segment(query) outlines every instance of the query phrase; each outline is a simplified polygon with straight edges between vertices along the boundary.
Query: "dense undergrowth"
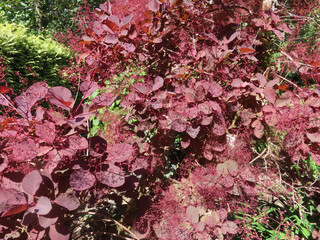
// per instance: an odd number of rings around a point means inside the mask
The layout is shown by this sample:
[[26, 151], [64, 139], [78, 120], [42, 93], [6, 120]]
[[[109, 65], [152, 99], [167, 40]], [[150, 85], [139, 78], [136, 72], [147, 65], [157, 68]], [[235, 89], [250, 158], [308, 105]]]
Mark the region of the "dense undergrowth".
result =
[[[78, 34], [69, 34], [64, 40], [77, 54], [75, 63], [62, 71], [77, 91], [72, 92], [66, 87], [49, 85], [44, 81], [38, 81], [17, 97], [12, 96], [12, 90], [3, 83], [0, 89], [0, 103], [4, 114], [1, 118], [1, 145], [0, 236], [4, 239], [156, 239], [170, 240], [183, 239], [320, 239], [320, 134], [319, 43], [317, 39], [319, 26], [317, 6], [310, 3], [278, 1], [163, 1], [148, 0], [126, 2], [114, 1], [101, 4], [94, 12], [82, 11]], [[4, 64], [0, 72], [5, 84], [6, 74]]]

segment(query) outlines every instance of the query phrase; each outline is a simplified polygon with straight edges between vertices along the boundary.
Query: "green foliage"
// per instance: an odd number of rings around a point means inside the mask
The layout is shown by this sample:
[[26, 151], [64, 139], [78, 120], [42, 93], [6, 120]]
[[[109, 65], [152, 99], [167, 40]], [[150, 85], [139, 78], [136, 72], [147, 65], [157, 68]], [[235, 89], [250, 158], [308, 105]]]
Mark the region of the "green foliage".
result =
[[[84, 4], [84, 1], [80, 0], [71, 0], [67, 1], [61, 0], [2, 0], [0, 3], [0, 22], [4, 22], [8, 21], [14, 23], [25, 26], [28, 26], [33, 33], [39, 33], [40, 30], [42, 33], [51, 35], [57, 32], [65, 31], [74, 26], [73, 16], [79, 11], [79, 6]], [[100, 1], [88, 0], [90, 1], [85, 1], [93, 8], [99, 5]]]
[[6, 80], [10, 88], [13, 88], [16, 93], [22, 92], [21, 90], [35, 81], [46, 81], [50, 86], [61, 85], [68, 86], [67, 81], [62, 82], [62, 80], [59, 71], [60, 66], [68, 64], [68, 61], [72, 55], [71, 51], [51, 39], [41, 37], [33, 35], [27, 32], [27, 29], [15, 24], [3, 23], [5, 24], [0, 24], [0, 56], [4, 58], [4, 65], [8, 66]]

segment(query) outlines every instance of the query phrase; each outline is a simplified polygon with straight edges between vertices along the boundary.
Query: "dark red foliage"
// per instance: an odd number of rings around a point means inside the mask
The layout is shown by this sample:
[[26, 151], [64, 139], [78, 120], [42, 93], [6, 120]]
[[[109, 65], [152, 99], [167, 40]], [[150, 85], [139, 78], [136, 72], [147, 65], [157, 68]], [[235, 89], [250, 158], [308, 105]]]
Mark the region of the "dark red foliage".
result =
[[[69, 45], [77, 53], [75, 65], [65, 71], [80, 91], [76, 93], [62, 86], [49, 86], [44, 82], [35, 83], [16, 98], [5, 85], [0, 86], [0, 103], [4, 109], [0, 121], [1, 150], [0, 155], [0, 213], [7, 223], [0, 222], [0, 238], [19, 230], [9, 224], [19, 218], [26, 232], [22, 237], [69, 239], [74, 229], [68, 229], [63, 220], [76, 224], [74, 211], [82, 215], [84, 208], [108, 209], [107, 225], [101, 232], [111, 228], [114, 234], [119, 223], [132, 227], [132, 231], [126, 230], [131, 237], [153, 239], [231, 239], [235, 237], [254, 240], [258, 235], [245, 228], [247, 219], [235, 219], [236, 214], [240, 212], [254, 216], [260, 195], [265, 189], [261, 175], [269, 175], [260, 168], [263, 163], [254, 163], [256, 155], [251, 143], [269, 142], [274, 132], [279, 130], [282, 140], [279, 160], [286, 159], [292, 164], [309, 155], [320, 166], [320, 124], [319, 120], [320, 92], [318, 88], [302, 89], [292, 82], [282, 82], [285, 78], [273, 68], [262, 61], [267, 51], [266, 35], [281, 40], [296, 36], [295, 31], [284, 22], [280, 11], [274, 11], [262, 1], [161, 1], [149, 0], [145, 1], [108, 1], [90, 13], [84, 11], [83, 21], [79, 21], [80, 35], [70, 34]], [[107, 141], [102, 135], [89, 138], [90, 119], [94, 116], [104, 119], [109, 130]], [[297, 71], [305, 77], [316, 77], [319, 65], [316, 60], [306, 65], [299, 65]], [[295, 51], [293, 64], [299, 62], [300, 55]], [[281, 49], [276, 49], [287, 58], [293, 58]], [[0, 70], [0, 79], [5, 78], [3, 66]]]

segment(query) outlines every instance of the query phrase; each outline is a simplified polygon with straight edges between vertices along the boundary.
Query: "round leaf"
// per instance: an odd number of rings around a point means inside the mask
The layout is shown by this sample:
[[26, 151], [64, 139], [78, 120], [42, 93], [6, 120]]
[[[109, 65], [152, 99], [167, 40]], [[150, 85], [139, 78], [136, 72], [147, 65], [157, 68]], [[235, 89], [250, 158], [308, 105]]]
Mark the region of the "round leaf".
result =
[[50, 201], [51, 200], [46, 197], [41, 196], [38, 200], [38, 201], [35, 207], [35, 212], [40, 215], [44, 215], [48, 214], [51, 210], [52, 209], [52, 205]]
[[96, 178], [95, 180], [95, 176], [88, 171], [82, 169], [78, 169], [78, 170], [73, 171], [70, 176], [70, 186], [75, 190], [80, 191], [85, 190], [90, 188], [94, 185]]
[[132, 147], [130, 144], [122, 143], [117, 143], [119, 144], [115, 144], [110, 147], [109, 154], [107, 160], [112, 162], [116, 162], [131, 161], [132, 159], [133, 152], [134, 152]]
[[125, 177], [122, 172], [122, 171], [119, 167], [115, 166], [113, 166], [108, 169], [109, 170], [104, 171], [100, 171], [96, 173], [97, 180], [104, 184], [111, 187], [118, 187], [122, 186], [125, 182]]
[[38, 170], [34, 170], [25, 176], [22, 181], [22, 189], [26, 192], [32, 195], [34, 195], [38, 189], [42, 181], [42, 178]]
[[80, 201], [78, 199], [74, 194], [68, 193], [62, 193], [55, 199], [55, 203], [61, 206], [66, 208], [70, 211], [76, 210], [80, 205]]

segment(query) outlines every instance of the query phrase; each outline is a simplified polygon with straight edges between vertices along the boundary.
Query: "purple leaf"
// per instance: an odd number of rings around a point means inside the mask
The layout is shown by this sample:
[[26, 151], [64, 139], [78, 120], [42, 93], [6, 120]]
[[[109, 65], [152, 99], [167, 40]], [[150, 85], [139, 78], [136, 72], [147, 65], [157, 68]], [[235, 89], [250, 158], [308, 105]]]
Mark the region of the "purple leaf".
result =
[[92, 95], [98, 88], [99, 90], [99, 86], [96, 82], [90, 81], [85, 81], [80, 84], [80, 91], [83, 93], [84, 97], [85, 98]]
[[239, 229], [239, 228], [235, 222], [229, 221], [225, 221], [227, 222], [224, 222], [221, 228], [223, 234], [225, 235], [229, 233], [230, 234], [234, 235], [238, 233]]
[[4, 188], [0, 190], [0, 212], [6, 211], [12, 207], [13, 206], [18, 205], [22, 205], [27, 204], [27, 200], [25, 194], [13, 188], [5, 189]]
[[211, 113], [212, 113], [212, 109], [209, 102], [207, 101], [202, 103], [201, 102], [198, 106], [198, 109], [203, 112], [203, 113], [207, 115]]
[[307, 132], [306, 135], [309, 140], [316, 143], [320, 143], [320, 133], [318, 128], [316, 132], [309, 133], [311, 132]]
[[282, 41], [283, 41], [283, 33], [280, 31], [276, 29], [272, 29], [272, 30], [278, 38]]
[[155, 13], [158, 11], [159, 5], [156, 0], [149, 0], [149, 2], [147, 6], [148, 6], [148, 9]]
[[67, 123], [67, 119], [66, 118], [62, 113], [54, 111], [50, 112], [48, 112], [48, 114], [52, 119], [55, 123], [55, 124], [60, 126], [66, 123]]
[[285, 92], [276, 100], [275, 105], [276, 107], [280, 108], [284, 106], [285, 106], [291, 102], [291, 99], [293, 95], [292, 92], [286, 91], [288, 92]]
[[187, 127], [186, 121], [185, 123], [184, 121], [179, 119], [176, 119], [172, 121], [171, 126], [172, 130], [179, 132], [185, 132]]
[[235, 161], [231, 160], [226, 160], [228, 161], [224, 162], [225, 166], [226, 166], [228, 171], [230, 174], [230, 175], [235, 177], [239, 172], [239, 167], [237, 163]]
[[256, 73], [256, 76], [259, 82], [260, 87], [264, 87], [267, 83], [267, 78], [266, 80], [265, 76], [260, 73]]
[[39, 188], [40, 184], [41, 184], [43, 179], [42, 178], [38, 170], [35, 170], [29, 173], [23, 178], [22, 183], [22, 189], [26, 192], [32, 195], [34, 195]]
[[104, 184], [110, 187], [114, 187], [114, 188], [122, 186], [125, 182], [125, 176], [124, 176], [122, 171], [119, 167], [115, 166], [112, 166], [107, 170], [106, 171], [102, 170], [96, 173], [97, 180]]
[[254, 130], [254, 134], [257, 138], [261, 138], [264, 134], [264, 127], [261, 123], [260, 121], [256, 120], [257, 122], [255, 125]]
[[12, 147], [12, 157], [17, 161], [29, 161], [36, 157], [38, 153], [39, 149], [37, 144], [31, 139], [30, 139], [17, 143], [15, 143]]
[[99, 136], [95, 136], [91, 138], [89, 142], [90, 142], [90, 153], [91, 155], [96, 157], [97, 156], [101, 156], [106, 152], [107, 148], [107, 141]]
[[117, 36], [109, 34], [108, 34], [104, 37], [103, 41], [108, 44], [116, 44], [119, 40]]
[[188, 126], [186, 130], [186, 131], [189, 135], [191, 138], [195, 139], [199, 133], [200, 131], [200, 126], [195, 127], [195, 128], [192, 126]]
[[45, 123], [40, 125], [36, 125], [35, 127], [35, 131], [36, 135], [38, 135], [41, 140], [49, 144], [52, 144], [54, 140], [56, 135], [55, 132], [56, 132], [55, 128], [55, 124], [51, 122], [47, 121], [45, 121]]
[[189, 205], [186, 210], [187, 219], [190, 223], [195, 224], [199, 222], [199, 214], [198, 209], [193, 206], [191, 206]]
[[19, 113], [24, 117], [28, 119], [32, 118], [30, 111], [33, 105], [38, 101], [45, 97], [48, 91], [48, 86], [46, 83], [42, 82], [38, 82], [29, 87], [26, 91], [27, 92], [22, 93], [20, 96], [16, 97], [14, 102]]
[[239, 78], [237, 78], [233, 80], [231, 84], [231, 86], [236, 87], [234, 88], [238, 88], [242, 87], [243, 83], [243, 81]]
[[119, 26], [120, 24], [119, 18], [118, 17], [114, 15], [110, 15], [108, 18], [108, 20], [113, 22], [115, 24]]
[[49, 235], [50, 239], [53, 240], [69, 240], [70, 234], [66, 226], [61, 224], [56, 223], [56, 224], [50, 226]]
[[44, 228], [46, 228], [56, 223], [58, 219], [58, 217], [52, 218], [45, 217], [43, 216], [39, 216], [38, 222], [39, 220], [39, 225]]
[[108, 153], [107, 161], [114, 162], [119, 162], [128, 161], [130, 162], [132, 160], [134, 151], [131, 145], [130, 144], [122, 143], [118, 143], [111, 146]]
[[266, 87], [263, 91], [263, 93], [265, 97], [270, 103], [274, 104], [276, 100], [277, 96], [275, 89], [274, 89], [271, 87]]
[[89, 171], [82, 169], [77, 169], [72, 172], [70, 176], [70, 185], [74, 190], [81, 191], [91, 188], [94, 184], [96, 180], [94, 175], [89, 172]]
[[96, 21], [94, 21], [93, 26], [93, 30], [97, 35], [101, 35], [104, 31], [102, 27], [102, 24], [100, 22]]
[[180, 143], [182, 148], [186, 148], [189, 147], [191, 142], [189, 137], [185, 136], [181, 139], [181, 142]]
[[290, 29], [286, 23], [281, 23], [277, 26], [277, 30], [278, 29], [285, 32], [289, 34], [292, 34], [292, 30]]
[[205, 125], [204, 126], [211, 124], [213, 120], [213, 116], [203, 116], [201, 123], [201, 125]]
[[9, 162], [8, 159], [7, 155], [3, 154], [0, 154], [0, 173], [7, 167]]
[[134, 52], [136, 48], [133, 44], [129, 43], [123, 43], [122, 45], [126, 51], [130, 53]]
[[149, 94], [151, 92], [151, 88], [148, 84], [142, 83], [136, 83], [138, 84], [134, 84], [136, 85], [134, 86], [137, 91], [143, 94]]
[[69, 145], [70, 149], [77, 150], [87, 149], [88, 147], [88, 143], [87, 139], [81, 136], [77, 135], [73, 135], [68, 138], [69, 142]]
[[163, 86], [164, 82], [164, 79], [162, 77], [158, 76], [156, 77], [155, 77], [153, 86], [152, 87], [152, 91], [155, 91], [159, 89]]
[[75, 210], [80, 206], [80, 202], [76, 196], [74, 194], [70, 193], [61, 193], [55, 200], [54, 202], [59, 205], [63, 207], [64, 207], [70, 211], [74, 211]]
[[11, 106], [9, 105], [10, 97], [5, 95], [6, 94], [1, 94], [0, 97], [0, 105], [7, 106]]
[[111, 104], [116, 100], [117, 96], [112, 93], [108, 92], [107, 93], [103, 93], [100, 95], [94, 98], [93, 98], [92, 102], [95, 106], [96, 105], [100, 107], [101, 105], [101, 107], [113, 105]]
[[51, 174], [55, 168], [56, 168], [60, 161], [61, 161], [62, 157], [59, 152], [55, 149], [54, 149], [48, 153], [47, 156], [48, 160], [44, 168], [45, 171]]
[[127, 16], [122, 19], [122, 21], [121, 21], [119, 26], [121, 27], [119, 28], [122, 28], [130, 22], [133, 17], [133, 14], [131, 14]]
[[226, 128], [225, 124], [221, 123], [222, 124], [219, 124], [215, 122], [213, 127], [212, 131], [215, 135], [220, 136], [224, 135], [226, 132]]
[[134, 163], [130, 166], [132, 166], [132, 170], [136, 175], [140, 175], [144, 173], [145, 173], [148, 168], [149, 164], [148, 166], [148, 161], [146, 159], [142, 158], [136, 158]]
[[36, 203], [35, 209], [34, 211], [39, 215], [44, 215], [48, 214], [51, 210], [52, 209], [52, 205], [50, 201], [51, 200], [46, 197], [43, 196], [39, 197], [37, 204]]
[[223, 92], [223, 88], [217, 83], [215, 82], [211, 82], [210, 86], [208, 90], [208, 91], [211, 95], [213, 97], [217, 97], [221, 96]]
[[33, 229], [29, 232], [29, 234], [32, 239], [33, 240], [39, 240], [43, 239], [45, 232], [45, 230], [41, 230]]
[[74, 101], [70, 90], [66, 88], [61, 86], [56, 86], [58, 87], [53, 87], [49, 89], [48, 94], [49, 101], [53, 104], [66, 110], [70, 110], [73, 107]]

